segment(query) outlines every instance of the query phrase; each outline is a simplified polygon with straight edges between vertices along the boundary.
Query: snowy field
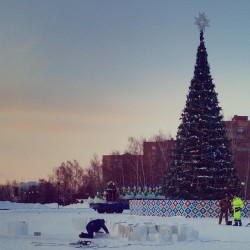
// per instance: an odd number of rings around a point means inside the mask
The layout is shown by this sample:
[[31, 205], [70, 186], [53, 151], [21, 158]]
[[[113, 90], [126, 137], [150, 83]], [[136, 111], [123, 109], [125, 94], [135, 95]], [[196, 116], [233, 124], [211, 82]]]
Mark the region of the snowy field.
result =
[[[57, 209], [57, 204], [44, 205], [36, 204], [19, 204], [7, 202], [0, 202], [0, 250], [46, 250], [53, 249], [57, 250], [74, 249], [69, 243], [79, 240], [78, 235], [81, 231], [85, 231], [84, 226], [88, 220], [98, 218], [104, 218], [107, 222], [106, 224], [110, 232], [110, 236], [105, 234], [95, 239], [92, 245], [85, 248], [92, 248], [134, 250], [150, 250], [154, 249], [161, 250], [165, 249], [176, 250], [182, 249], [189, 250], [214, 250], [249, 249], [250, 243], [250, 227], [245, 227], [250, 221], [250, 219], [242, 218], [243, 223], [242, 227], [227, 226], [224, 224], [218, 226], [218, 219], [211, 218], [189, 219], [191, 218], [173, 217], [167, 218], [138, 216], [130, 215], [129, 210], [125, 210], [122, 214], [99, 214], [86, 205], [78, 204]], [[132, 240], [121, 234], [121, 225], [131, 225], [135, 229], [141, 228], [141, 234], [146, 233], [142, 230], [146, 225], [150, 232], [144, 239], [144, 234], [139, 240], [132, 239]], [[172, 234], [166, 233], [173, 238], [163, 241], [155, 236], [152, 225], [166, 225], [172, 228]], [[194, 235], [190, 238], [181, 240], [176, 232], [174, 232], [175, 228], [186, 228], [193, 229]]]

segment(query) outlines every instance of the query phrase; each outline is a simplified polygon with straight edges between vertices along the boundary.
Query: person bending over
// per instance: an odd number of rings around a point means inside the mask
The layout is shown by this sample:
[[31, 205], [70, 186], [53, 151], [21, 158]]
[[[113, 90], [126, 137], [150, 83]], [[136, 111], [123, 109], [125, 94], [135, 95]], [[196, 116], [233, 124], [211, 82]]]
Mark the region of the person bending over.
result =
[[94, 233], [99, 232], [100, 229], [103, 229], [107, 235], [108, 233], [109, 235], [109, 232], [106, 226], [105, 225], [105, 220], [103, 219], [95, 219], [97, 220], [93, 220], [89, 222], [86, 226], [87, 233], [80, 232], [82, 233], [78, 235], [80, 236], [78, 237], [83, 238], [94, 238]]

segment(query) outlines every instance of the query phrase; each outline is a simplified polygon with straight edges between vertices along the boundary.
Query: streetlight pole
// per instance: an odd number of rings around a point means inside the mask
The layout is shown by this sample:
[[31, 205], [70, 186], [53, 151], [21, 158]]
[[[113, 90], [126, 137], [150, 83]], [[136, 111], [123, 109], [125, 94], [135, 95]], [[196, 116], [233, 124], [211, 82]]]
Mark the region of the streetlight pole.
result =
[[60, 182], [58, 180], [57, 185], [57, 198], [58, 208], [59, 210], [59, 192]]
[[248, 185], [249, 173], [250, 168], [249, 163], [249, 157], [250, 153], [249, 155], [250, 149], [249, 151], [250, 147], [250, 146], [248, 142], [247, 143], [247, 169], [246, 178], [245, 193], [245, 198], [247, 197], [248, 193], [247, 194], [248, 189]]

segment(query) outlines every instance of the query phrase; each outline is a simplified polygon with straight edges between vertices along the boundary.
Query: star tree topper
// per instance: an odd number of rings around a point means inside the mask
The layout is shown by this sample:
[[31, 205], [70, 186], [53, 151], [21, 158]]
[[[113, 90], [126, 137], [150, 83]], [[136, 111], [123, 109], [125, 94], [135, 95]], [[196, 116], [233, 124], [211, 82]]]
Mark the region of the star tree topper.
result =
[[197, 25], [200, 31], [201, 32], [205, 31], [205, 27], [210, 27], [209, 22], [209, 21], [206, 16], [204, 12], [203, 13], [199, 13], [199, 17], [195, 17], [195, 23], [193, 24]]

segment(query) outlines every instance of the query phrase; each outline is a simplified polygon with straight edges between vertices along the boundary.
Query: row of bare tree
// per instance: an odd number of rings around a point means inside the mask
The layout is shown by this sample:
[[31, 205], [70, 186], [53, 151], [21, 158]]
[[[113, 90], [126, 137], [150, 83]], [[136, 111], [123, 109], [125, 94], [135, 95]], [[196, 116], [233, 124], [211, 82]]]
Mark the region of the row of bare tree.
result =
[[116, 151], [112, 153], [111, 157], [107, 156], [103, 166], [103, 170], [105, 171], [104, 180], [106, 181], [111, 180], [115, 182], [119, 187], [128, 186], [140, 186], [142, 187], [150, 185], [151, 186], [162, 185], [163, 181], [163, 176], [168, 166], [170, 158], [170, 154], [171, 150], [174, 146], [174, 140], [172, 140], [171, 135], [166, 136], [159, 130], [159, 134], [155, 135], [148, 141], [142, 137], [138, 139], [134, 137], [129, 137], [126, 151], [122, 155]]
[[[63, 204], [67, 204], [79, 198], [86, 198], [89, 196], [94, 196], [97, 191], [104, 190], [107, 184], [107, 181], [112, 180], [112, 176], [105, 176], [109, 179], [103, 179], [102, 172], [102, 163], [96, 154], [95, 154], [91, 160], [88, 168], [82, 168], [76, 160], [72, 161], [62, 162], [60, 166], [54, 168], [51, 175], [50, 173], [48, 180], [40, 180], [38, 186], [31, 186], [27, 189], [22, 189], [22, 185], [19, 185], [16, 180], [12, 182], [8, 181], [5, 185], [0, 185], [0, 200], [7, 200], [11, 201], [16, 200], [26, 202], [39, 202], [43, 203], [52, 202], [59, 202]], [[147, 172], [145, 168], [145, 163], [142, 158], [143, 152], [143, 143], [147, 140], [144, 138], [129, 137], [127, 148], [124, 153], [136, 157], [132, 157], [128, 160], [131, 167], [131, 181], [137, 185], [147, 183], [148, 179], [148, 175], [152, 177], [153, 167], [152, 163], [147, 166]], [[160, 130], [159, 133], [151, 138], [150, 141], [160, 142], [170, 139], [172, 136], [166, 136]], [[119, 174], [124, 180], [117, 184], [119, 185], [125, 184], [125, 180], [122, 174], [123, 170]], [[121, 155], [119, 151], [113, 151], [110, 155]], [[163, 154], [163, 160], [164, 158], [164, 152]]]
[[89, 168], [83, 169], [76, 160], [72, 161], [62, 162], [60, 166], [54, 168], [51, 175], [49, 175], [48, 180], [40, 179], [38, 183], [31, 182], [23, 184], [16, 181], [7, 181], [5, 185], [0, 185], [0, 200], [3, 201], [36, 202], [43, 203], [54, 202], [58, 202], [63, 205], [68, 204], [74, 202], [79, 198], [86, 198], [90, 195], [94, 195], [97, 190], [103, 189], [103, 184], [101, 176], [101, 169], [102, 165], [96, 153], [91, 160]]
[[95, 154], [90, 162], [90, 167], [84, 170], [75, 159], [73, 163], [69, 161], [65, 162], [67, 163], [63, 163], [58, 167], [53, 169], [53, 173], [49, 177], [49, 182], [58, 187], [59, 199], [64, 203], [69, 203], [66, 201], [73, 200], [80, 198], [86, 198], [95, 194], [97, 190], [103, 189], [103, 184], [101, 176], [102, 168], [101, 162], [96, 154]]

